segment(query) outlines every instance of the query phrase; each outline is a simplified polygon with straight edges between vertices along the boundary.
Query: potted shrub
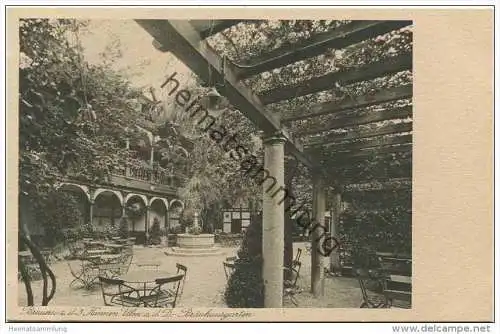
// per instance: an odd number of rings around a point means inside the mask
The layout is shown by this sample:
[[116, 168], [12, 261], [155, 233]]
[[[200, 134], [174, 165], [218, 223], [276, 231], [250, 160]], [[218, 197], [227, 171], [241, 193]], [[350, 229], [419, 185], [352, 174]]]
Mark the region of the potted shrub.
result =
[[229, 279], [224, 295], [225, 302], [229, 308], [259, 308], [264, 307], [264, 284], [262, 276], [262, 215], [258, 216], [253, 216], [242, 243], [238, 252], [238, 258], [235, 263], [236, 267]]
[[161, 244], [161, 238], [162, 234], [160, 224], [160, 222], [157, 217], [153, 220], [153, 224], [151, 228], [150, 235], [150, 244], [153, 245], [157, 245]]
[[119, 234], [120, 238], [125, 239], [129, 238], [130, 235], [129, 230], [129, 223], [127, 219], [123, 217], [120, 221], [119, 230]]

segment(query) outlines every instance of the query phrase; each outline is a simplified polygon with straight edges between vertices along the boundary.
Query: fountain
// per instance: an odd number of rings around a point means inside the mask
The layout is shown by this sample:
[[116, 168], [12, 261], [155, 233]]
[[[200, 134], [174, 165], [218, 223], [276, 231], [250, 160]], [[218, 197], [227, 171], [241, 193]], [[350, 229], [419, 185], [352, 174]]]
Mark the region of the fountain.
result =
[[169, 248], [165, 253], [166, 255], [185, 256], [209, 256], [222, 254], [222, 250], [215, 246], [215, 236], [212, 234], [204, 234], [200, 233], [201, 227], [199, 226], [198, 213], [194, 212], [193, 225], [190, 233], [178, 234], [177, 237], [177, 246]]

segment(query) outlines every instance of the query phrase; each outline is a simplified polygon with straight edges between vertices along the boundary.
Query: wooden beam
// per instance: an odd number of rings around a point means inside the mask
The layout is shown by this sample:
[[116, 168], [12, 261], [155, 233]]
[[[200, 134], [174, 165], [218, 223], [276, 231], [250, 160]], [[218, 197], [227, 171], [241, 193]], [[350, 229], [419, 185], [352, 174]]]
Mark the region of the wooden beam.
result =
[[363, 141], [338, 144], [334, 143], [328, 144], [314, 149], [314, 151], [319, 150], [317, 149], [323, 150], [327, 149], [332, 152], [339, 152], [346, 151], [359, 150], [381, 146], [388, 145], [403, 144], [407, 144], [412, 142], [412, 135], [403, 135], [401, 136], [384, 136], [372, 138]]
[[339, 27], [333, 30], [323, 33], [318, 34], [305, 41], [293, 44], [289, 44], [271, 51], [264, 55], [253, 58], [245, 67], [239, 69], [239, 79], [247, 78], [262, 72], [285, 66], [298, 61], [319, 55], [332, 48], [337, 49], [344, 48], [348, 46], [389, 32], [412, 24], [412, 21], [363, 21], [359, 20]]
[[155, 39], [165, 46], [185, 64], [199, 77], [208, 83], [210, 78], [221, 84], [219, 91], [223, 95], [261, 130], [268, 134], [279, 132], [286, 138], [286, 149], [300, 161], [308, 167], [313, 167], [312, 161], [304, 154], [300, 145], [294, 142], [290, 134], [280, 126], [280, 122], [267, 112], [257, 96], [247, 87], [236, 78], [233, 66], [225, 61], [203, 40], [199, 34], [188, 21], [168, 20], [135, 20]]
[[[347, 110], [361, 108], [377, 104], [403, 99], [412, 97], [412, 85], [406, 85], [382, 90], [374, 93], [357, 96], [351, 98], [349, 97], [339, 102], [328, 102], [315, 105], [307, 108], [305, 114], [303, 106], [290, 113], [290, 115], [285, 115], [282, 119], [283, 123], [288, 123], [294, 121], [306, 119], [320, 116]], [[307, 131], [306, 133], [313, 133], [319, 131]]]
[[[354, 174], [363, 172], [360, 168], [361, 164], [368, 163], [372, 164], [372, 162], [364, 159], [358, 159], [356, 157], [350, 160], [346, 159], [339, 161], [335, 161], [327, 160], [325, 166], [331, 169], [343, 169], [347, 167], [349, 168], [349, 175], [354, 175]], [[376, 157], [379, 159], [376, 163], [374, 168], [379, 168], [377, 167], [386, 163], [385, 159], [389, 159], [392, 158], [392, 153], [398, 155], [397, 159], [401, 162], [400, 168], [407, 168], [404, 166], [412, 164], [412, 156], [411, 152], [405, 151], [401, 152], [397, 152], [382, 153]]]
[[381, 155], [393, 153], [404, 152], [412, 152], [412, 144], [403, 144], [404, 145], [378, 147], [359, 151], [344, 152], [340, 153], [329, 154], [330, 152], [324, 154], [323, 158], [327, 158], [333, 160], [337, 160], [340, 162], [344, 160], [351, 160], [360, 158], [363, 159], [375, 155]]
[[295, 132], [299, 135], [313, 134], [343, 128], [345, 127], [362, 125], [389, 120], [406, 119], [412, 116], [412, 105], [388, 110], [370, 112], [361, 116], [351, 116], [333, 119], [326, 124], [325, 125], [311, 126], [306, 130], [298, 130]]
[[394, 178], [410, 178], [412, 177], [412, 173], [411, 169], [409, 169], [403, 173], [399, 173], [389, 172], [376, 176], [369, 176], [372, 178], [364, 177], [344, 177], [339, 180], [340, 183], [346, 185], [344, 184], [361, 183], [368, 183], [373, 180], [374, 181], [379, 181], [379, 182]]
[[303, 145], [306, 147], [316, 146], [320, 146], [338, 141], [351, 140], [355, 140], [365, 138], [391, 134], [411, 132], [412, 130], [412, 122], [408, 123], [403, 123], [386, 125], [379, 128], [375, 130], [352, 130], [347, 132], [341, 133], [335, 133], [313, 139]]
[[216, 34], [237, 24], [244, 20], [191, 20], [189, 21], [192, 25], [199, 33], [202, 39], [209, 37]]
[[407, 189], [412, 187], [412, 178], [396, 178], [391, 180], [378, 181], [374, 180], [375, 181], [369, 181], [365, 183], [359, 183], [347, 185], [343, 187], [343, 191], [348, 192], [369, 191], [389, 189]]
[[357, 173], [347, 174], [340, 176], [335, 173], [325, 181], [333, 183], [337, 182], [341, 184], [364, 183], [368, 183], [372, 181], [387, 181], [388, 179], [407, 178], [412, 177], [411, 162], [410, 158], [410, 167], [405, 167], [400, 170], [381, 171], [380, 173], [367, 175], [368, 174], [357, 171]]
[[343, 86], [358, 82], [371, 80], [375, 78], [412, 69], [412, 54], [407, 53], [372, 63], [360, 66], [356, 68], [349, 68], [332, 73], [327, 74], [323, 76], [311, 78], [311, 79], [282, 87], [272, 89], [265, 91], [259, 92], [259, 97], [264, 104], [269, 104], [330, 89], [337, 83]]

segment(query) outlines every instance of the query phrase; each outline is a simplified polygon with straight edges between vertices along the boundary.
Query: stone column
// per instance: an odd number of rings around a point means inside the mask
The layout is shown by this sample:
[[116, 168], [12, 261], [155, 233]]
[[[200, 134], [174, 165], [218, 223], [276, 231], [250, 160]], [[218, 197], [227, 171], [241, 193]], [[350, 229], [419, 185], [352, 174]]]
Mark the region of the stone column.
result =
[[95, 202], [91, 201], [89, 203], [89, 224], [92, 225], [93, 223], [93, 209], [94, 203]]
[[311, 226], [312, 233], [311, 238], [312, 238], [311, 251], [311, 291], [315, 297], [322, 295], [323, 291], [324, 270], [323, 257], [319, 252], [322, 246], [322, 243], [325, 238], [325, 193], [323, 181], [318, 172], [313, 173], [313, 222]]
[[[270, 179], [264, 180], [263, 189], [263, 269], [264, 291], [264, 306], [267, 308], [280, 308], [283, 304], [283, 271], [284, 237], [284, 204], [282, 199], [283, 194], [277, 190], [284, 189], [284, 148], [285, 138], [279, 134], [263, 139], [264, 151], [264, 165], [265, 171], [268, 171]], [[276, 180], [272, 189], [270, 182]]]
[[146, 206], [145, 217], [145, 245], [149, 244], [148, 243], [149, 237], [149, 222], [150, 206]]
[[167, 209], [165, 213], [164, 230], [165, 228], [165, 242], [164, 246], [167, 247], [168, 247], [169, 232], [170, 226], [169, 217], [170, 219], [169, 209]]
[[193, 226], [194, 228], [199, 227], [199, 223], [198, 214], [196, 211], [194, 214], [193, 222]]

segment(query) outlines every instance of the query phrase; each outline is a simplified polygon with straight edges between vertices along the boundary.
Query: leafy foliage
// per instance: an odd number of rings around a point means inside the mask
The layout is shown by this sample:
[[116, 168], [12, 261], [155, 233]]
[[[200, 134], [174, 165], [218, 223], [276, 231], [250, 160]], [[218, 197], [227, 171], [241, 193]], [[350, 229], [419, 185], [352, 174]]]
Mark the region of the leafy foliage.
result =
[[404, 254], [411, 254], [412, 244], [411, 235], [411, 193], [406, 190], [378, 191], [354, 192], [345, 198], [350, 204], [350, 208], [343, 213], [341, 219], [342, 223], [340, 231], [343, 241], [351, 243], [353, 248], [353, 261], [357, 266], [368, 267], [373, 266], [376, 262], [374, 258], [374, 252], [388, 252]]
[[37, 220], [43, 223], [43, 227], [45, 230], [46, 240], [47, 244], [52, 246], [65, 240], [68, 235], [68, 230], [78, 233], [74, 228], [77, 227], [82, 215], [79, 209], [79, 202], [77, 198], [71, 194], [53, 191], [46, 198], [36, 203], [37, 205], [33, 208]]
[[123, 129], [134, 124], [139, 115], [136, 111], [128, 106], [127, 101], [138, 94], [127, 81], [104, 65], [90, 65], [83, 60], [78, 39], [78, 31], [84, 22], [69, 20], [23, 19], [20, 23], [20, 44], [21, 60], [20, 64], [19, 127], [20, 176], [19, 181], [20, 194], [25, 197], [37, 211], [37, 219], [56, 232], [60, 226], [45, 213], [45, 206], [50, 204], [56, 180], [67, 175], [72, 175], [82, 180], [94, 181], [102, 179], [114, 168], [123, 164], [128, 155], [122, 141]]

